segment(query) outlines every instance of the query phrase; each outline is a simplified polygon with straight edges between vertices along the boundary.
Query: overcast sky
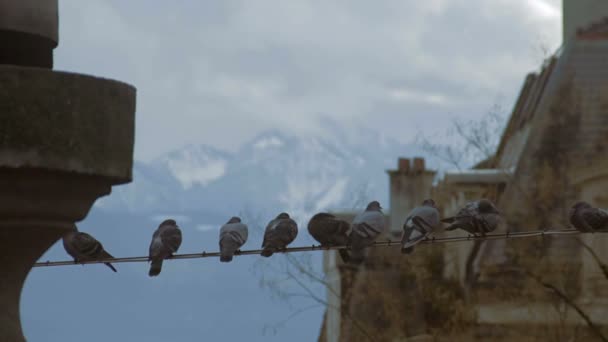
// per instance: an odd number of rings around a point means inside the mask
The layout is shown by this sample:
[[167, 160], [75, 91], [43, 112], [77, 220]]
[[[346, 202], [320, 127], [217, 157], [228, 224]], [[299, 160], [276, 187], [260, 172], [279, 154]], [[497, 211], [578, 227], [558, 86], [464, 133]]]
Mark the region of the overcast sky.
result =
[[145, 161], [189, 143], [205, 143], [231, 151], [263, 130], [275, 129], [298, 134], [331, 134], [323, 128], [324, 118], [331, 118], [348, 128], [365, 126], [408, 143], [420, 129], [429, 134], [445, 129], [450, 117], [477, 118], [497, 103], [507, 109], [511, 108], [526, 73], [539, 68], [545, 47], [552, 52], [561, 42], [561, 0], [398, 0], [393, 1], [343, 0], [252, 1], [246, 0], [172, 1], [128, 0], [98, 1], [62, 0], [60, 4], [60, 43], [55, 54], [55, 68], [113, 78], [133, 84], [138, 88], [136, 158]]

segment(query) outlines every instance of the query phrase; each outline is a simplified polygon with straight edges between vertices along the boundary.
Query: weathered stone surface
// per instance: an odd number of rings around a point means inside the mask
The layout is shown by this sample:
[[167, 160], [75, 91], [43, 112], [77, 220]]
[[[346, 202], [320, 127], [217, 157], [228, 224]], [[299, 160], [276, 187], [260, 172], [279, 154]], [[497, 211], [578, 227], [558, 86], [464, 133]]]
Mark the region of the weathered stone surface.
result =
[[28, 223], [10, 226], [1, 223], [0, 234], [0, 247], [2, 251], [0, 258], [2, 265], [2, 277], [0, 277], [0, 319], [0, 340], [10, 342], [24, 341], [20, 323], [19, 310], [20, 295], [23, 284], [29, 271], [35, 262], [57, 239], [61, 233], [51, 226], [44, 226], [39, 223]]
[[0, 51], [0, 64], [7, 64], [48, 68], [53, 68], [53, 49], [58, 45], [58, 5], [57, 0], [0, 0], [0, 40], [2, 44]]
[[110, 193], [112, 185], [130, 182], [132, 175], [134, 133], [135, 88], [127, 84], [111, 80], [76, 74], [50, 71], [45, 69], [0, 65], [0, 263], [3, 267], [0, 290], [0, 341], [24, 341], [19, 320], [19, 301], [22, 286], [29, 271], [37, 259], [66, 232], [74, 227], [74, 223], [85, 218], [96, 199]]
[[0, 0], [0, 30], [19, 32], [32, 34], [46, 38], [53, 41], [55, 46], [58, 44], [58, 0]]
[[41, 170], [0, 168], [0, 265], [2, 265], [2, 274], [0, 281], [0, 341], [23, 341], [19, 318], [19, 305], [21, 289], [29, 271], [37, 259], [68, 230], [73, 229], [74, 222], [84, 218], [97, 198], [110, 193], [111, 184], [109, 179], [78, 175], [74, 173], [56, 172]]
[[73, 223], [84, 218], [97, 198], [109, 194], [111, 189], [111, 180], [107, 178], [79, 175], [75, 173], [50, 171], [41, 169], [23, 169], [0, 168], [0, 263], [3, 269], [0, 286], [0, 341], [23, 341], [19, 318], [19, 305], [21, 289], [28, 273], [35, 261], [56, 241], [66, 232], [73, 228]]
[[77, 74], [33, 68], [0, 65], [0, 140], [0, 167], [18, 168], [23, 167], [61, 171], [76, 172], [83, 175], [107, 177], [113, 179], [114, 184], [131, 181], [134, 134], [135, 88], [127, 84], [112, 80]]

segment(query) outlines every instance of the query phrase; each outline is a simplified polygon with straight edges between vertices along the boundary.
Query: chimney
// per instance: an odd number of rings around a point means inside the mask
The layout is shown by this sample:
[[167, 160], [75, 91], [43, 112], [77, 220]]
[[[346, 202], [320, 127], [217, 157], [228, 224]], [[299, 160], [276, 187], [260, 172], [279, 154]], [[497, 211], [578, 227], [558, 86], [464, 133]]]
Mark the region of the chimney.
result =
[[433, 182], [436, 172], [431, 170], [426, 170], [424, 158], [417, 157], [412, 159], [404, 158], [398, 158], [398, 170], [387, 170], [390, 178], [390, 224], [389, 233], [392, 238], [401, 236], [402, 231], [402, 226], [407, 215], [411, 209], [421, 204], [423, 200], [430, 197]]
[[563, 0], [563, 43], [576, 36], [577, 30], [589, 28], [593, 24], [601, 21], [608, 16], [608, 0]]
[[422, 173], [424, 170], [425, 172], [425, 162], [424, 158], [421, 158], [417, 157], [413, 159], [413, 172], [416, 173]]
[[403, 173], [409, 173], [410, 169], [410, 160], [407, 158], [399, 158], [398, 161], [398, 171], [402, 172]]

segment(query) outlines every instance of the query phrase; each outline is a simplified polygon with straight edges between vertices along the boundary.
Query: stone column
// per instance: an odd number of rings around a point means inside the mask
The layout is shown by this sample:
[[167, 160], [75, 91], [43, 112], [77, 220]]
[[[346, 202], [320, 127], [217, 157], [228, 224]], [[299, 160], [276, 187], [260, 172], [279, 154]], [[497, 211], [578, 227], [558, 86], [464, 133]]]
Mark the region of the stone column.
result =
[[131, 176], [134, 133], [135, 88], [120, 82], [78, 74], [52, 71], [52, 52], [57, 43], [57, 0], [0, 0], [0, 37], [3, 44], [0, 54], [0, 263], [2, 270], [0, 281], [0, 341], [24, 341], [19, 316], [19, 304], [22, 287], [29, 271], [37, 259], [67, 231], [73, 228], [74, 223], [84, 219], [97, 198], [109, 194], [113, 185], [130, 182]]

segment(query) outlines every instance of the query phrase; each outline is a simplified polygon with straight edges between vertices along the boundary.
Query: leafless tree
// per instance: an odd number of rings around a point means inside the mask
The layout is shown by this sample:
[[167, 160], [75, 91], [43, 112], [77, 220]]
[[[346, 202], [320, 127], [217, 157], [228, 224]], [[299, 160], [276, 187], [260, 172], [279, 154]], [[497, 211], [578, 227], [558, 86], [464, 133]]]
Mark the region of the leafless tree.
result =
[[[333, 297], [340, 302], [340, 292], [331, 285], [323, 271], [320, 252], [318, 253], [284, 254], [278, 253], [269, 259], [261, 258], [256, 261], [252, 270], [255, 276], [259, 278], [261, 288], [266, 289], [272, 298], [286, 304], [291, 308], [292, 312], [289, 316], [279, 321], [265, 325], [264, 332], [275, 333], [291, 320], [308, 311], [322, 307], [328, 310], [340, 310], [340, 308], [330, 303], [327, 297]], [[363, 182], [350, 188], [341, 207], [347, 210], [360, 210], [369, 200], [369, 183]], [[263, 236], [265, 225], [261, 214], [255, 214], [250, 210], [243, 214], [249, 224], [250, 231], [253, 231], [256, 236]], [[374, 337], [355, 319], [347, 313], [340, 313], [347, 319], [351, 320], [355, 328], [370, 341], [375, 341]], [[307, 233], [307, 221], [299, 220], [299, 240], [308, 239], [312, 243], [316, 243], [311, 240]], [[296, 299], [304, 299], [308, 302], [298, 306], [294, 304]], [[311, 209], [315, 205], [309, 205]]]
[[470, 119], [466, 120], [456, 118], [452, 120], [451, 125], [445, 132], [437, 132], [432, 137], [420, 133], [416, 138], [416, 142], [425, 152], [434, 157], [438, 158], [449, 166], [460, 170], [470, 167], [475, 163], [490, 158], [494, 153], [498, 144], [503, 130], [504, 130], [505, 119], [503, 107], [497, 104], [491, 107], [484, 116], [477, 120]]

